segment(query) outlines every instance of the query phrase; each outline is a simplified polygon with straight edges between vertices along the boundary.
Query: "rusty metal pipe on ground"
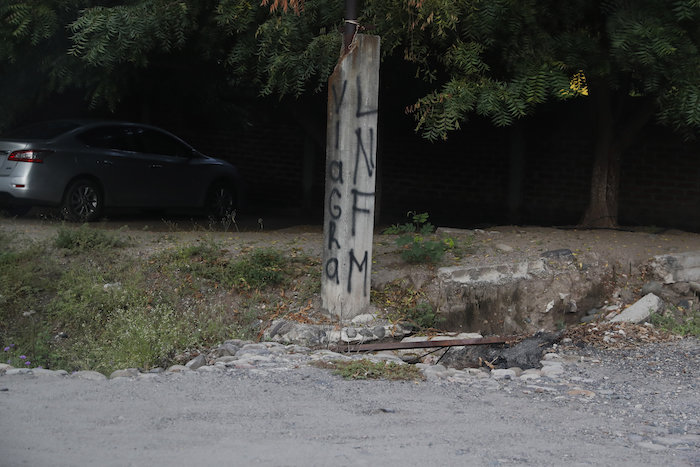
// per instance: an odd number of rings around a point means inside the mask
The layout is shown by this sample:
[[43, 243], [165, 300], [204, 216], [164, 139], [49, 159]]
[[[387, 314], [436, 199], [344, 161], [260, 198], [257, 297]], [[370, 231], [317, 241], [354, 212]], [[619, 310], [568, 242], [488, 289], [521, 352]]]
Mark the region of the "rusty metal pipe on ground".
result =
[[372, 344], [336, 345], [328, 349], [338, 352], [364, 352], [390, 350], [402, 350], [424, 348], [435, 348], [461, 346], [483, 345], [496, 344], [504, 344], [518, 340], [518, 336], [494, 336], [485, 338], [469, 339], [433, 340], [410, 342], [392, 342]]

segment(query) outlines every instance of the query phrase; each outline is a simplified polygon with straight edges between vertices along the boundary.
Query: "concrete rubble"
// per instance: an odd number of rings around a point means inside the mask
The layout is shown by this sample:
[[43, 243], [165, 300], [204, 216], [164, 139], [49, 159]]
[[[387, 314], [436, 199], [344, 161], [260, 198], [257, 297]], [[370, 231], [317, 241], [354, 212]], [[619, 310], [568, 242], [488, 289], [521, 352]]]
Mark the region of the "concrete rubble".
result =
[[641, 323], [649, 319], [652, 313], [655, 313], [661, 310], [664, 304], [663, 300], [652, 293], [649, 293], [619, 314], [610, 319], [611, 322], [622, 322]]
[[678, 282], [700, 282], [700, 251], [675, 254], [670, 254], [655, 256], [650, 264], [652, 272], [657, 276], [661, 278], [665, 284], [672, 284]]

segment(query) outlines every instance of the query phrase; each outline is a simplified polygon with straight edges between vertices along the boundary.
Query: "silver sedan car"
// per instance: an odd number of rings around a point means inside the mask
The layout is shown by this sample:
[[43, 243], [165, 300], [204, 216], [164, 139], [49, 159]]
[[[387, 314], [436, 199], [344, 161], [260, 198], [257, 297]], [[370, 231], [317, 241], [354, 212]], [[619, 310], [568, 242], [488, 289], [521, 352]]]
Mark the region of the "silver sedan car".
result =
[[227, 162], [203, 155], [174, 135], [156, 127], [135, 123], [76, 119], [44, 122], [16, 130], [0, 137], [0, 205], [19, 213], [32, 206], [59, 206], [65, 218], [72, 221], [87, 222], [100, 218], [105, 208], [113, 207], [159, 209], [164, 208], [195, 208], [212, 217], [221, 219], [232, 215], [239, 199], [240, 181], [237, 169]]

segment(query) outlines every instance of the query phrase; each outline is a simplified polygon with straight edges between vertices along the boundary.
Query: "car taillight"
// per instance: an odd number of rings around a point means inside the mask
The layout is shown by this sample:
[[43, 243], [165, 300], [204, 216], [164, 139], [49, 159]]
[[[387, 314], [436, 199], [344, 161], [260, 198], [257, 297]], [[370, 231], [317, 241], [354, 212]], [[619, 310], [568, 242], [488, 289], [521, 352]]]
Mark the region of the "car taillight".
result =
[[25, 162], [42, 163], [45, 156], [54, 151], [44, 150], [20, 150], [9, 153], [8, 160], [12, 161]]

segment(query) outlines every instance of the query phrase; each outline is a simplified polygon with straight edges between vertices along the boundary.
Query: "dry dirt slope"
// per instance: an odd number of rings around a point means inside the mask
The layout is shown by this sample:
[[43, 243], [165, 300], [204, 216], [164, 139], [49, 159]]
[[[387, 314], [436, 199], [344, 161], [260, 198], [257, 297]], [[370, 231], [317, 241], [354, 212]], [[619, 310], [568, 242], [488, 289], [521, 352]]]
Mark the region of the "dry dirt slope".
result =
[[[540, 260], [549, 251], [570, 250], [579, 269], [594, 267], [596, 280], [614, 279], [614, 284], [600, 290], [597, 303], [586, 303], [585, 307], [600, 306], [617, 301], [622, 307], [640, 297], [643, 285], [653, 278], [647, 276], [645, 266], [652, 257], [662, 254], [700, 251], [700, 234], [671, 230], [663, 231], [647, 229], [624, 230], [585, 230], [522, 226], [498, 226], [483, 230], [439, 229], [440, 235], [454, 238], [457, 248], [448, 252], [440, 267], [485, 268]], [[300, 249], [312, 257], [320, 257], [322, 244], [321, 226], [302, 225], [275, 230], [218, 231], [201, 222], [179, 219], [172, 220], [148, 219], [118, 219], [91, 224], [93, 228], [116, 231], [134, 240], [130, 252], [144, 258], [159, 250], [199, 241], [216, 241], [232, 253], [248, 247], [273, 247], [283, 250]], [[448, 312], [436, 281], [439, 268], [428, 265], [410, 265], [401, 259], [393, 236], [376, 234], [374, 244], [373, 287], [377, 290], [393, 282], [421, 292], [423, 297], [443, 313]], [[51, 240], [63, 224], [38, 218], [21, 219], [0, 219], [0, 229], [15, 238], [29, 238], [41, 241]], [[484, 326], [482, 322], [469, 323], [470, 329], [465, 329], [462, 324], [452, 322], [452, 328], [468, 331], [494, 332], [527, 330], [529, 329], [500, 329], [496, 319], [497, 325]], [[541, 327], [551, 327], [557, 324], [554, 317], [548, 321], [532, 321], [529, 331]], [[376, 305], [376, 312], [385, 312], [383, 303]], [[574, 322], [579, 316], [567, 316], [567, 322]], [[579, 306], [578, 315], [585, 313], [584, 306]], [[527, 317], [520, 317], [521, 328]]]

